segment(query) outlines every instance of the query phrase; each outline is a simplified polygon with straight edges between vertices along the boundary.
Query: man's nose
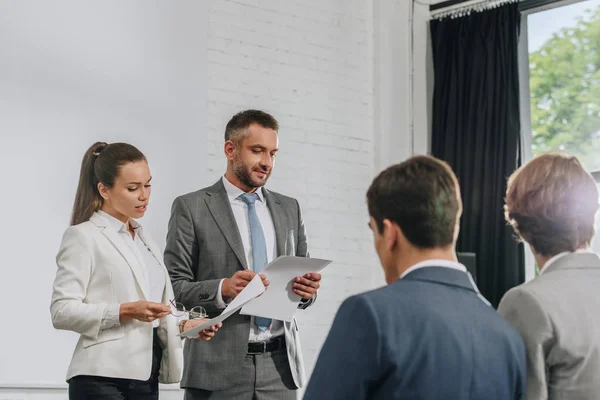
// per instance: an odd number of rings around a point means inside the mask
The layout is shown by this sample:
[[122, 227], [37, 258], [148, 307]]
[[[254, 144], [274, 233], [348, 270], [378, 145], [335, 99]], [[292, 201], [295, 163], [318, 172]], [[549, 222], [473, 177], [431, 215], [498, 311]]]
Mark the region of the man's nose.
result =
[[272, 167], [273, 163], [273, 159], [271, 155], [267, 154], [261, 158], [261, 166], [266, 167], [270, 169]]

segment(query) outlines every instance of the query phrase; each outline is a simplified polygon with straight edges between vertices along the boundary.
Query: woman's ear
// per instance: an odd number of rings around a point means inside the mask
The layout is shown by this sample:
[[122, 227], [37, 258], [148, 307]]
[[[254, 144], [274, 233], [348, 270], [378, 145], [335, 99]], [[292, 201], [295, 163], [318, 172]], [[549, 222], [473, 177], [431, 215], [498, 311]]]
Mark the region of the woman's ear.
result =
[[108, 188], [101, 182], [99, 182], [97, 186], [100, 196], [105, 200], [106, 200], [110, 197], [109, 195]]

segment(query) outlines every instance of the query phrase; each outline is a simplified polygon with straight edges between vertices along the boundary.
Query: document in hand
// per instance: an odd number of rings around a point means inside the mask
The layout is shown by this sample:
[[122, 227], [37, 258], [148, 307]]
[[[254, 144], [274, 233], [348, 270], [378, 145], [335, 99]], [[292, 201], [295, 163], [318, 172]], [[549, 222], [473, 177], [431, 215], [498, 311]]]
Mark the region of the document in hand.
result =
[[179, 334], [178, 336], [189, 338], [196, 338], [201, 331], [219, 323], [233, 314], [246, 304], [265, 291], [265, 288], [259, 275], [256, 275], [250, 282], [228, 305], [219, 316], [208, 320], [190, 329]]
[[270, 283], [262, 295], [254, 299], [242, 307], [240, 314], [257, 316], [285, 321], [291, 321], [297, 309], [301, 297], [292, 291], [292, 284], [295, 277], [302, 276], [310, 272], [319, 272], [333, 261], [320, 259], [289, 256], [281, 256], [266, 266], [260, 273], [265, 274]]

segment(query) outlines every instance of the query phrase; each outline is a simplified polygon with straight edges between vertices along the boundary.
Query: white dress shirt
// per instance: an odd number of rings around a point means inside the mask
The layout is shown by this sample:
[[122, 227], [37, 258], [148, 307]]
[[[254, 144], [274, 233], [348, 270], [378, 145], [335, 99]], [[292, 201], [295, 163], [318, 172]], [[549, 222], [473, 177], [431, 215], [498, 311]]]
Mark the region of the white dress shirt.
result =
[[593, 253], [593, 250], [590, 248], [585, 248], [583, 249], [578, 249], [574, 252], [562, 252], [554, 256], [547, 261], [539, 272], [540, 275], [546, 271], [550, 265], [554, 263], [559, 259], [569, 254], [576, 253]]
[[[222, 181], [226, 191], [240, 234], [248, 267], [253, 271], [253, 262], [247, 204], [239, 198], [245, 192], [231, 183], [223, 176]], [[270, 263], [276, 256], [276, 241], [274, 224], [261, 187], [256, 192], [259, 197], [255, 204], [256, 211], [265, 237], [267, 256], [267, 262]], [[272, 337], [283, 335], [284, 331], [282, 321], [273, 320], [271, 326], [263, 332], [254, 324], [254, 317], [252, 317], [249, 341], [264, 341], [268, 340]], [[218, 289], [217, 297], [220, 307], [225, 309], [226, 305], [222, 295], [222, 286], [223, 280], [221, 280]]]
[[400, 279], [404, 278], [405, 276], [418, 269], [429, 267], [439, 267], [452, 269], [464, 272], [467, 275], [474, 290], [482, 301], [488, 305], [491, 305], [480, 292], [473, 278], [464, 265], [454, 261], [446, 260], [432, 259], [420, 262], [410, 267], [401, 274]]
[[[145, 274], [146, 284], [145, 292], [149, 294], [148, 301], [161, 303], [166, 283], [165, 272], [160, 264], [140, 237], [142, 226], [136, 221], [130, 218], [130, 224], [134, 231], [134, 236], [132, 237], [125, 224], [111, 215], [100, 210], [98, 213], [106, 219], [108, 223], [108, 229], [112, 229], [116, 231], [123, 240], [126, 245], [131, 249], [140, 265], [144, 270]], [[102, 329], [106, 329], [120, 325], [119, 316], [119, 311], [120, 305], [115, 305], [108, 309], [102, 321]], [[152, 321], [153, 327], [158, 327], [160, 323], [159, 319]]]

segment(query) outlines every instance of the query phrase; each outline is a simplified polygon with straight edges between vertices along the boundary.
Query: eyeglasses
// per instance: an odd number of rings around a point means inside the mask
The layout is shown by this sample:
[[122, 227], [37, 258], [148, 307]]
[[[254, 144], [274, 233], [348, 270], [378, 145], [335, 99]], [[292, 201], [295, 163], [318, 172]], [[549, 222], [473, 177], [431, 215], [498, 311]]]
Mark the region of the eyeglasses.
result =
[[170, 300], [169, 303], [170, 313], [174, 316], [179, 318], [187, 315], [189, 319], [198, 319], [207, 318], [208, 314], [204, 308], [200, 306], [196, 306], [191, 309], [188, 312], [185, 307], [182, 303], [176, 302], [174, 300]]

